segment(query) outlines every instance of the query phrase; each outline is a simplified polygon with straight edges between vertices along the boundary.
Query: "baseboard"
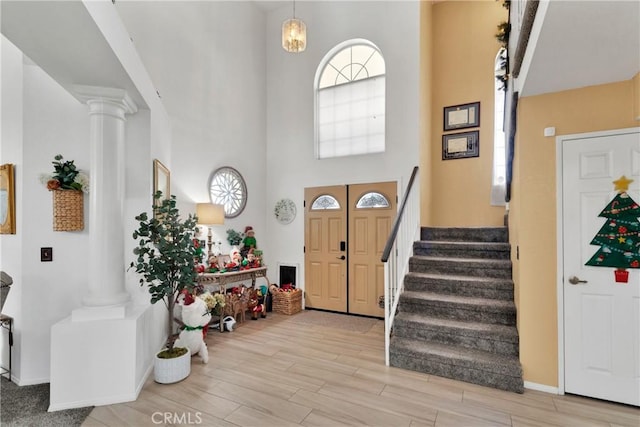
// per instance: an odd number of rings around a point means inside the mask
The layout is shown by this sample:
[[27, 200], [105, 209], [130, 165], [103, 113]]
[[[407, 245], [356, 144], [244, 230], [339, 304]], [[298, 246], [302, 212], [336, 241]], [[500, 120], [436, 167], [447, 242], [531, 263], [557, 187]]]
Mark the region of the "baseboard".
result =
[[[48, 377], [46, 378], [23, 380], [17, 377], [18, 376], [11, 375], [11, 381], [15, 384], [19, 386], [26, 386], [37, 385], [41, 384], [48, 383], [51, 381]], [[6, 378], [6, 376], [3, 377]]]
[[118, 396], [111, 396], [102, 398], [82, 400], [73, 402], [67, 402], [59, 404], [51, 404], [48, 408], [48, 412], [53, 412], [61, 410], [80, 408], [94, 406], [101, 406], [135, 401], [137, 398], [137, 394], [126, 394]]
[[558, 387], [554, 387], [542, 384], [535, 383], [526, 381], [524, 381], [524, 385], [525, 389], [528, 389], [557, 395], [560, 394], [559, 391]]

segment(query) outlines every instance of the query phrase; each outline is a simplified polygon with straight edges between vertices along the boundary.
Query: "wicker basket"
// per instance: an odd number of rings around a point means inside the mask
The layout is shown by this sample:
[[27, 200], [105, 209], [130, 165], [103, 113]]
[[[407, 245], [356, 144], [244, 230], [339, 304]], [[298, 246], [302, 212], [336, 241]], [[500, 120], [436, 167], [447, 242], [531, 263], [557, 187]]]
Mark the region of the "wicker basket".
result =
[[84, 226], [83, 195], [82, 191], [70, 190], [53, 190], [53, 231], [76, 231], [83, 230]]
[[273, 312], [288, 315], [296, 314], [302, 310], [302, 292], [299, 288], [289, 292], [272, 292], [272, 300], [273, 298], [272, 306]]

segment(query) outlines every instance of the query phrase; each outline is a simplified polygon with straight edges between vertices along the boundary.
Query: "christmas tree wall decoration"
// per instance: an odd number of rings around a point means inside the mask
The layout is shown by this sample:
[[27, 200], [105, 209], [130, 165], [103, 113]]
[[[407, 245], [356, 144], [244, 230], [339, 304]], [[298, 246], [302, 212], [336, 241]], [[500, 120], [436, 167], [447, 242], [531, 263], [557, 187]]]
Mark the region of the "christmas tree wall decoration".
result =
[[629, 272], [625, 269], [632, 268], [640, 268], [640, 207], [627, 193], [629, 184], [634, 181], [623, 176], [614, 182], [615, 188], [618, 192], [614, 198], [598, 216], [608, 219], [589, 244], [601, 246], [600, 248], [585, 265], [601, 267], [616, 267], [615, 276], [616, 282], [627, 283]]

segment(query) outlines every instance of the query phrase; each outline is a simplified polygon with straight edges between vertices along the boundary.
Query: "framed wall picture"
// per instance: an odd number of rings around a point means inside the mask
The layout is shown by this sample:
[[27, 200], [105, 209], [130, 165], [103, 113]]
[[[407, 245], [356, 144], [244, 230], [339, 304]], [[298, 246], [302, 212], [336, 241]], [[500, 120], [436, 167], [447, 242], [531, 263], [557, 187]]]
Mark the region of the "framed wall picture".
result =
[[470, 131], [461, 133], [447, 134], [443, 135], [442, 140], [442, 160], [466, 158], [475, 157], [479, 157], [479, 131]]
[[0, 234], [16, 234], [15, 202], [14, 165], [12, 164], [5, 164], [0, 166]]
[[444, 110], [444, 119], [443, 130], [447, 131], [467, 128], [478, 127], [480, 122], [480, 102], [471, 103], [445, 107]]
[[[154, 158], [153, 163], [153, 194], [155, 195], [156, 192], [161, 191], [162, 193], [162, 197], [160, 201], [170, 198], [171, 194], [170, 189], [170, 173], [169, 169], [165, 166], [158, 160]], [[154, 197], [154, 205], [155, 207], [156, 201]]]

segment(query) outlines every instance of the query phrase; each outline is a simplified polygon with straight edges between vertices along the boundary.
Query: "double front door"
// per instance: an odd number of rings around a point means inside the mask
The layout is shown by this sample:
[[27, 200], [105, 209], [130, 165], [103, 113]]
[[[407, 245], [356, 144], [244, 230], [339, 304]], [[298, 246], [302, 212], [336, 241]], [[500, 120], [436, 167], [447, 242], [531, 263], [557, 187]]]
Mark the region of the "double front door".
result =
[[384, 293], [384, 268], [380, 258], [396, 214], [396, 182], [391, 182], [310, 188], [305, 189], [305, 307], [369, 316], [384, 317], [384, 311], [379, 302]]

